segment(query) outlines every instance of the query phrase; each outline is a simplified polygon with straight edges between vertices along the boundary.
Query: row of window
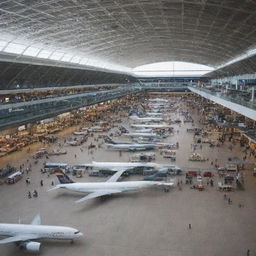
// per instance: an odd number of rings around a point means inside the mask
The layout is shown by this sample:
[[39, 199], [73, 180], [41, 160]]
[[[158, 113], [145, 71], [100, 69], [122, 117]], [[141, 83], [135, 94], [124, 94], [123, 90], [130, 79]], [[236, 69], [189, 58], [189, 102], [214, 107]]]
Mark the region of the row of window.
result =
[[110, 70], [122, 71], [126, 71], [128, 72], [130, 70], [123, 70], [125, 69], [121, 66], [105, 62], [98, 60], [82, 57], [55, 50], [50, 50], [39, 48], [32, 46], [28, 46], [16, 43], [4, 41], [5, 40], [0, 40], [0, 51], [2, 51], [8, 53], [23, 55], [32, 57], [41, 58], [59, 61], [68, 62], [81, 65], [85, 65], [95, 67], [102, 68]]

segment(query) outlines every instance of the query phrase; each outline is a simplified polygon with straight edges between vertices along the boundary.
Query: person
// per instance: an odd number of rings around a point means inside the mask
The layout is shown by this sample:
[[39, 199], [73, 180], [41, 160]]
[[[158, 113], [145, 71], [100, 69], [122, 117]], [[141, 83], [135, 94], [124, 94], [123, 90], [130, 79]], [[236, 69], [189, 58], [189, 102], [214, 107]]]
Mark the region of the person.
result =
[[193, 228], [192, 227], [190, 223], [189, 225], [189, 229]]
[[41, 186], [43, 186], [43, 180], [41, 180], [40, 183]]
[[33, 196], [34, 197], [38, 197], [38, 192], [35, 190], [34, 189]]
[[28, 198], [31, 199], [31, 192], [29, 190], [28, 194]]
[[247, 252], [247, 256], [250, 256], [250, 250], [248, 248]]
[[54, 186], [54, 181], [53, 182], [52, 180], [51, 185]]

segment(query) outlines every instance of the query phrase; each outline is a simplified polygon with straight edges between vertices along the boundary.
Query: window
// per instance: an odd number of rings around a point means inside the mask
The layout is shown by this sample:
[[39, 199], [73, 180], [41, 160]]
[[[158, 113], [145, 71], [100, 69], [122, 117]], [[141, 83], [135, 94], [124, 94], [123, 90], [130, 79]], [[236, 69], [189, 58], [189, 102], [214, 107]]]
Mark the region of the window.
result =
[[0, 40], [0, 51], [2, 51], [8, 43], [9, 42]]
[[49, 57], [52, 53], [52, 51], [44, 50], [42, 50], [38, 55], [37, 57], [42, 58], [49, 58]]
[[81, 59], [79, 56], [74, 56], [71, 60], [70, 62], [75, 63], [79, 63]]
[[73, 57], [73, 55], [65, 54], [64, 55], [61, 59], [61, 61], [69, 62]]
[[50, 57], [50, 59], [55, 60], [59, 60], [63, 57], [64, 53], [63, 52], [59, 52], [57, 51], [53, 53]]
[[37, 56], [38, 52], [39, 54], [40, 49], [35, 47], [28, 47], [23, 54], [23, 55], [32, 56], [34, 57]]
[[13, 43], [9, 43], [5, 49], [4, 48], [4, 52], [12, 53], [16, 54], [20, 54], [25, 50], [26, 46], [24, 45]]
[[133, 69], [133, 71], [134, 75], [138, 76], [165, 77], [171, 76], [175, 77], [186, 76], [201, 76], [213, 70], [213, 68], [208, 66], [203, 65], [194, 63], [182, 62], [161, 62], [157, 63], [154, 63], [137, 67]]

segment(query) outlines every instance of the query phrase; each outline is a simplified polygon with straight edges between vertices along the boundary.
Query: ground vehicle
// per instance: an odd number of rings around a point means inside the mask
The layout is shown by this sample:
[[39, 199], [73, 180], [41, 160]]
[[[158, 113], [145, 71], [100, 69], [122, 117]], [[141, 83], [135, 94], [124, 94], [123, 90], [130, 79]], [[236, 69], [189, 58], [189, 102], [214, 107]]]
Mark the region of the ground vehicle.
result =
[[158, 172], [152, 175], [151, 175], [144, 177], [144, 180], [151, 181], [160, 181], [164, 180], [167, 176], [167, 171], [158, 171]]
[[186, 175], [191, 176], [197, 176], [197, 171], [187, 171]]
[[234, 189], [232, 185], [223, 184], [222, 182], [218, 182], [218, 189], [221, 191], [233, 191], [233, 189]]
[[203, 176], [206, 177], [212, 177], [212, 175], [213, 177], [212, 172], [206, 171], [208, 172], [204, 172]]
[[13, 184], [17, 182], [21, 179], [22, 179], [23, 173], [22, 171], [18, 171], [14, 173], [7, 177], [6, 182], [8, 184]]
[[47, 154], [47, 152], [46, 148], [40, 148], [35, 154], [33, 157], [35, 159], [41, 158], [42, 157]]
[[67, 169], [68, 168], [68, 164], [64, 163], [45, 163], [44, 166], [44, 168], [56, 168]]
[[142, 161], [140, 162], [150, 161], [155, 159], [155, 153], [138, 153], [140, 154], [136, 154], [132, 155], [132, 157], [130, 159], [131, 162], [135, 162]]

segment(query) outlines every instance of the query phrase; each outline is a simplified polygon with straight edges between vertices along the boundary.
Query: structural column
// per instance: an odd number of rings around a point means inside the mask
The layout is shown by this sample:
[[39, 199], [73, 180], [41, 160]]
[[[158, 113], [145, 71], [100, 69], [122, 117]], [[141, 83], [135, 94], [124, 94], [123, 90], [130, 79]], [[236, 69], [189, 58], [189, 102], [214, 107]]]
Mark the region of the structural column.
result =
[[236, 85], [236, 90], [238, 90], [238, 80], [236, 80], [235, 87]]

